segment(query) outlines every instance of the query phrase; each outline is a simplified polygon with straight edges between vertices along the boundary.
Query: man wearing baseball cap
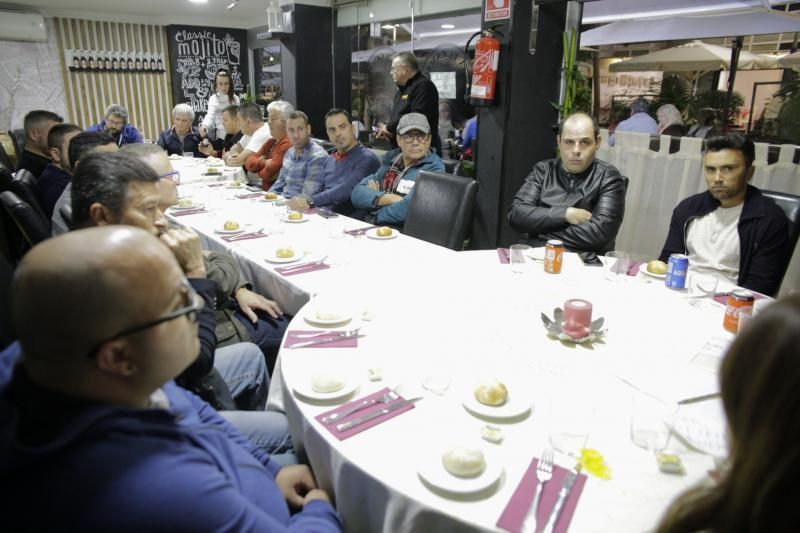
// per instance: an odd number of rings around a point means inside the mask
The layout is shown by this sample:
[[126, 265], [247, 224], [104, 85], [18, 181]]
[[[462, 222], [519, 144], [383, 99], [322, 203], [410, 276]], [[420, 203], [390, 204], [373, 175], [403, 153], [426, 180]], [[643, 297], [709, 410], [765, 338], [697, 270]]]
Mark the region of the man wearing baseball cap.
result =
[[404, 225], [413, 188], [419, 171], [423, 170], [444, 172], [445, 168], [441, 159], [430, 150], [432, 137], [430, 126], [426, 117], [419, 113], [409, 113], [401, 117], [397, 129], [397, 141], [400, 148], [389, 151], [385, 154], [380, 168], [373, 174], [365, 178], [353, 189], [351, 200], [354, 207], [361, 211], [365, 221], [380, 225], [388, 225], [400, 228]]

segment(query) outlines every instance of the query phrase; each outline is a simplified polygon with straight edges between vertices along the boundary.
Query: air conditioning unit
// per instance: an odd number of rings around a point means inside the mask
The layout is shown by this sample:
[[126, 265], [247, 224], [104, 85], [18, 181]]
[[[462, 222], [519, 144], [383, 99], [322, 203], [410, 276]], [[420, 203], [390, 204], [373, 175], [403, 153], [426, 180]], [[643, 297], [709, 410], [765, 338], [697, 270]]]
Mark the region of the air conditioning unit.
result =
[[44, 17], [37, 13], [25, 13], [4, 11], [0, 11], [0, 40], [31, 41], [46, 41], [47, 37]]

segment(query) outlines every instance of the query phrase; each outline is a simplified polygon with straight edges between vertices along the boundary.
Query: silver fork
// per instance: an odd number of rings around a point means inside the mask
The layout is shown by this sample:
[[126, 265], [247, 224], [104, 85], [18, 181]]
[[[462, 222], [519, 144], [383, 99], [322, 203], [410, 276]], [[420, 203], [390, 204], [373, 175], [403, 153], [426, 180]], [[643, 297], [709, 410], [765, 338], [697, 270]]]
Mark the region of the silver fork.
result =
[[282, 269], [284, 272], [288, 272], [296, 270], [299, 270], [322, 264], [327, 259], [327, 255], [322, 258], [316, 261], [298, 264], [293, 266], [285, 267]]
[[378, 398], [367, 399], [360, 402], [343, 411], [337, 412], [327, 416], [322, 419], [322, 423], [329, 424], [375, 404], [380, 403], [389, 403], [399, 398], [399, 396], [394, 391], [390, 391]]
[[521, 530], [524, 533], [531, 533], [537, 531], [537, 524], [536, 515], [538, 507], [544, 487], [544, 484], [552, 478], [554, 454], [553, 448], [547, 447], [543, 452], [537, 466], [536, 474], [538, 482], [534, 490], [534, 495], [532, 504], [530, 509], [524, 518]]
[[238, 240], [244, 240], [255, 236], [259, 236], [265, 233], [262, 228], [261, 230], [249, 232], [234, 236], [228, 239], [227, 238], [227, 242], [234, 242]]
[[319, 338], [312, 338], [309, 340], [298, 343], [287, 347], [289, 349], [295, 349], [309, 347], [338, 341], [347, 339], [363, 337], [365, 335], [359, 333], [360, 328], [357, 329], [343, 332], [339, 335]]

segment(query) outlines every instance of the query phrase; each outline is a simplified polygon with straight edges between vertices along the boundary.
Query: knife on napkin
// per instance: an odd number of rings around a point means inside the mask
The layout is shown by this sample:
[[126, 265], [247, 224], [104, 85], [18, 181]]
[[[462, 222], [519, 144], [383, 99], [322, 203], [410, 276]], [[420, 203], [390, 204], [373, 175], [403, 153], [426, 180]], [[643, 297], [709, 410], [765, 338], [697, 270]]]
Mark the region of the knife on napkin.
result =
[[391, 412], [408, 406], [420, 400], [422, 397], [417, 397], [409, 400], [392, 403], [385, 407], [354, 419], [353, 420], [336, 425], [336, 429], [340, 432], [345, 431]]
[[365, 335], [358, 333], [358, 329], [350, 332], [343, 332], [337, 335], [333, 335], [323, 338], [298, 343], [286, 348], [292, 349], [303, 348], [349, 339], [362, 337]]
[[562, 485], [558, 495], [558, 498], [548, 518], [542, 533], [553, 533], [557, 521], [560, 515], [562, 508], [574, 485], [578, 475], [580, 466], [574, 470], [568, 472], [562, 482]]

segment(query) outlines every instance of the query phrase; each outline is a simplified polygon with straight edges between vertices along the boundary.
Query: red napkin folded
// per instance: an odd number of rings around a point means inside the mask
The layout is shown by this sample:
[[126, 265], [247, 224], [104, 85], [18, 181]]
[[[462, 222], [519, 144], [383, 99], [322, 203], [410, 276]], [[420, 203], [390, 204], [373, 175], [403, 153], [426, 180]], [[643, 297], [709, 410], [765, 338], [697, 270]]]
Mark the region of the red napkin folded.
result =
[[362, 402], [367, 399], [380, 398], [389, 392], [390, 388], [384, 388], [372, 394], [352, 401], [325, 412], [314, 418], [329, 431], [339, 440], [344, 440], [397, 416], [414, 408], [415, 406], [412, 402], [403, 407], [398, 408], [390, 412], [347, 430], [341, 432], [336, 429], [336, 425], [345, 422], [349, 421], [382, 409], [395, 403], [406, 401], [401, 397], [389, 403], [377, 403], [366, 408], [358, 411], [331, 424], [323, 424], [322, 419], [331, 414], [344, 410], [349, 407]]
[[510, 262], [509, 248], [497, 248], [497, 253], [501, 264], [509, 264]]
[[203, 208], [196, 209], [190, 209], [177, 212], [170, 213], [171, 216], [176, 217], [206, 213], [207, 213], [207, 210]]
[[627, 275], [630, 276], [635, 276], [638, 274], [640, 265], [644, 264], [643, 263], [638, 261], [632, 261], [629, 265], [627, 271]]
[[[334, 337], [342, 332], [338, 331], [299, 330], [298, 330], [287, 331], [284, 343], [284, 348], [289, 348], [297, 344], [305, 342], [324, 340]], [[327, 342], [313, 346], [315, 348], [354, 348], [358, 346], [358, 337], [351, 337], [349, 338], [344, 338], [335, 341]], [[320, 335], [312, 336], [307, 334], [317, 333]]]
[[[500, 517], [496, 525], [504, 530], [516, 533], [520, 531], [525, 517], [533, 502], [533, 493], [537, 483], [536, 470], [538, 459], [534, 457], [527, 470]], [[538, 489], [542, 493], [537, 510], [537, 522], [542, 529], [554, 507], [564, 479], [568, 470], [554, 464], [552, 479]], [[554, 533], [562, 533], [566, 532], [576, 508], [587, 478], [585, 474], [579, 474], [563, 506], [554, 528]]]
[[324, 263], [319, 264], [309, 265], [303, 268], [293, 268], [289, 266], [276, 268], [275, 271], [281, 274], [286, 277], [301, 274], [312, 272], [319, 270], [329, 269], [331, 266]]

